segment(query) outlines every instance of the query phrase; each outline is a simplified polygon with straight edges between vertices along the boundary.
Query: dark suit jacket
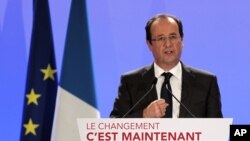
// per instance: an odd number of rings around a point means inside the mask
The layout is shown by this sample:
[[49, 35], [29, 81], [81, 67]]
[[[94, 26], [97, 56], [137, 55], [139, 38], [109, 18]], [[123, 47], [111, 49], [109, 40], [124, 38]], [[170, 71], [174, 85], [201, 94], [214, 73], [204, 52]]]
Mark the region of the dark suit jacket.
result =
[[[182, 83], [181, 102], [197, 117], [222, 117], [221, 106], [221, 102], [219, 88], [217, 82], [216, 76], [204, 71], [185, 66], [186, 65], [182, 64]], [[121, 76], [121, 83], [119, 87], [119, 92], [117, 97], [114, 103], [113, 109], [110, 114], [110, 117], [117, 117], [115, 118], [123, 117], [124, 114], [129, 111], [134, 104], [149, 90], [152, 85], [152, 83], [155, 78], [153, 64], [134, 71], [128, 73]], [[157, 99], [156, 87], [154, 87], [150, 92], [126, 117], [132, 117], [136, 118], [142, 117], [143, 110], [153, 101]], [[193, 117], [180, 105], [180, 110], [179, 117]]]

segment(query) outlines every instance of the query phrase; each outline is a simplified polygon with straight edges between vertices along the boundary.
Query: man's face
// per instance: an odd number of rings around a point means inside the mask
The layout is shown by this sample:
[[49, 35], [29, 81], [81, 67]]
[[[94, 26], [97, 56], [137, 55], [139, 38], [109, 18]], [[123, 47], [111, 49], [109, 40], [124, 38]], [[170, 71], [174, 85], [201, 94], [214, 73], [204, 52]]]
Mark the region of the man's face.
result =
[[177, 23], [171, 18], [161, 18], [163, 19], [158, 19], [152, 23], [150, 30], [151, 32], [152, 43], [151, 45], [149, 41], [147, 41], [148, 46], [150, 49], [155, 59], [155, 63], [165, 70], [168, 70], [172, 68], [178, 63], [180, 59], [183, 46], [183, 43], [181, 38], [179, 34], [179, 31]]

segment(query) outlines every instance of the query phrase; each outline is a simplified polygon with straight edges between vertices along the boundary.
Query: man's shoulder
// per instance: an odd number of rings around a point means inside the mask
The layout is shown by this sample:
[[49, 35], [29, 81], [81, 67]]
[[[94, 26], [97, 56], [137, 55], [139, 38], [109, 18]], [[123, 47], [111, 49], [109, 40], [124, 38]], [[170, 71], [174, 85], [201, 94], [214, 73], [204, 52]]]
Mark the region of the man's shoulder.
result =
[[127, 72], [121, 75], [121, 81], [128, 83], [131, 83], [137, 85], [143, 83], [150, 83], [154, 81], [155, 77], [154, 73], [154, 69], [153, 64], [145, 66], [144, 66]]
[[185, 65], [183, 65], [183, 67], [184, 71], [185, 71], [193, 75], [197, 75], [210, 77], [214, 77], [217, 76], [213, 73], [206, 70], [205, 70], [191, 66]]
[[144, 66], [134, 69], [135, 70], [131, 70], [127, 72], [126, 71], [123, 75], [122, 73], [122, 76], [127, 77], [141, 76], [142, 75], [149, 71], [151, 68], [152, 70], [152, 65], [146, 65], [148, 66]]

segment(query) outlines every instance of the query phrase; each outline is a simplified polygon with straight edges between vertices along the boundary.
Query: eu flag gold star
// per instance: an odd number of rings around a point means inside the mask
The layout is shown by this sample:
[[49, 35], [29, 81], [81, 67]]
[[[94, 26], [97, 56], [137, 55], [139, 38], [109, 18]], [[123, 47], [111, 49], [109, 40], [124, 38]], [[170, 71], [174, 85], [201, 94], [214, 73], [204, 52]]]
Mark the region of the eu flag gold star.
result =
[[35, 103], [33, 104], [38, 105], [37, 99], [41, 96], [40, 94], [36, 94], [33, 88], [32, 88], [30, 93], [25, 96], [28, 98], [27, 106], [28, 105], [32, 103]]
[[46, 69], [41, 69], [41, 73], [42, 71], [44, 73], [44, 77], [43, 80], [45, 80], [49, 78], [52, 78], [50, 79], [54, 80], [54, 73], [56, 73], [56, 69], [52, 69], [49, 63]]
[[25, 129], [26, 129], [25, 134], [26, 135], [30, 133], [34, 135], [36, 135], [36, 131], [35, 131], [37, 127], [38, 129], [39, 125], [40, 124], [34, 124], [31, 118], [30, 118], [28, 122], [28, 123], [23, 125]]

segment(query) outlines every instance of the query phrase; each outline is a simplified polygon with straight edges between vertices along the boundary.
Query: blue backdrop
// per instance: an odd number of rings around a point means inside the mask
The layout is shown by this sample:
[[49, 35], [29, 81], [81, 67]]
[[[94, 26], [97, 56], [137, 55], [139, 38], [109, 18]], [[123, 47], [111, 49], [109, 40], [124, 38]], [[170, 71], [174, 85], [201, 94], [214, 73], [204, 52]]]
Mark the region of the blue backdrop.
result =
[[[150, 52], [146, 45], [144, 28], [145, 24], [149, 18], [157, 13], [170, 13], [176, 15], [182, 19], [184, 27], [184, 50], [182, 56], [183, 62], [192, 66], [207, 70], [217, 75], [221, 92], [223, 108], [223, 113], [225, 117], [232, 117], [237, 124], [250, 124], [250, 98], [249, 94], [250, 88], [250, 58], [249, 54], [250, 50], [250, 15], [249, 0], [243, 0], [234, 1], [222, 0], [206, 0], [202, 1], [198, 0], [191, 0], [187, 1], [179, 0], [105, 0], [88, 0], [87, 4], [90, 40], [93, 64], [95, 87], [98, 106], [102, 117], [107, 118], [112, 108], [114, 99], [117, 95], [117, 88], [119, 84], [120, 75], [125, 72], [147, 64], [151, 64], [153, 60]], [[0, 100], [0, 140], [17, 141], [19, 137], [21, 126], [21, 121], [29, 50], [32, 25], [32, 0], [0, 0], [0, 7]], [[50, 8], [58, 72], [60, 77], [62, 58], [71, 0], [50, 0]]]

